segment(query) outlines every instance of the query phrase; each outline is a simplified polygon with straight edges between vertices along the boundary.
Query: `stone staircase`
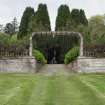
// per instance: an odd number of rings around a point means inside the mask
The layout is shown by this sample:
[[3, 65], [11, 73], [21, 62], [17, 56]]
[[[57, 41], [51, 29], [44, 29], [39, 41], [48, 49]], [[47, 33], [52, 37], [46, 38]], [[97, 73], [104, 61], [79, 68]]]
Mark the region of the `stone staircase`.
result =
[[43, 67], [39, 69], [38, 72], [40, 74], [52, 75], [53, 74], [67, 74], [72, 73], [74, 72], [70, 70], [70, 68], [63, 64], [48, 64], [44, 66], [41, 66]]

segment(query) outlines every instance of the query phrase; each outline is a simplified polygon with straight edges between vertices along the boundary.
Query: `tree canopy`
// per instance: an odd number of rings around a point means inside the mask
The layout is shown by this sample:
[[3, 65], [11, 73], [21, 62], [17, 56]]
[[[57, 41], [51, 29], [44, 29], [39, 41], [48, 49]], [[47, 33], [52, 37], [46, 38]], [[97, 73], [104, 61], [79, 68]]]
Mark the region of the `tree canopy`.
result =
[[84, 25], [88, 25], [88, 21], [85, 14], [84, 10], [80, 9], [81, 10], [77, 9], [73, 9], [71, 13], [71, 18], [73, 23], [77, 26], [81, 24]]
[[[37, 26], [37, 30], [40, 31], [51, 31], [50, 21], [49, 14], [47, 9], [47, 5], [45, 4], [39, 4], [38, 9], [35, 14], [35, 18], [34, 21]], [[36, 28], [35, 26], [34, 28]]]
[[24, 12], [22, 17], [19, 29], [18, 38], [22, 38], [26, 36], [27, 36], [28, 32], [29, 24], [31, 20], [31, 18], [34, 14], [35, 16], [34, 9], [30, 7], [27, 7]]
[[105, 44], [105, 16], [97, 15], [96, 16], [92, 16], [89, 20], [89, 27], [91, 36], [93, 43], [101, 43]]
[[14, 28], [12, 24], [11, 23], [7, 23], [5, 27], [4, 31], [6, 34], [10, 34], [10, 35], [14, 33]]
[[84, 10], [80, 9], [80, 23], [84, 25], [88, 25], [88, 21], [86, 17], [85, 12]]
[[21, 38], [28, 35], [29, 34], [30, 34], [34, 31], [51, 31], [50, 20], [49, 15], [46, 4], [39, 4], [38, 9], [35, 13], [34, 10], [34, 9], [30, 7], [27, 7], [24, 12], [22, 17], [19, 29], [18, 38]]
[[56, 20], [56, 29], [55, 30], [57, 31], [62, 30], [66, 30], [66, 25], [68, 20], [70, 16], [70, 11], [68, 6], [66, 5], [61, 5], [58, 10], [58, 14]]
[[77, 25], [82, 25], [87, 26], [88, 25], [88, 21], [85, 14], [84, 10], [80, 9], [73, 9], [71, 12], [71, 14], [69, 8], [67, 5], [61, 5], [58, 10], [58, 12], [56, 20], [56, 29], [54, 30], [59, 31], [57, 30], [63, 31], [61, 30], [67, 31], [65, 30], [69, 31], [73, 31], [79, 26]]

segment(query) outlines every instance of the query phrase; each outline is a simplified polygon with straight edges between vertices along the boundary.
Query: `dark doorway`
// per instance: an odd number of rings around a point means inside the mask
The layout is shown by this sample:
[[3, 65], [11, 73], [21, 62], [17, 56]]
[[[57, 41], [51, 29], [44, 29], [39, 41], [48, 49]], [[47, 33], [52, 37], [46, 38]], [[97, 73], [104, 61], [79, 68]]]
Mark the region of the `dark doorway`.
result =
[[60, 52], [61, 54], [61, 49], [59, 45], [54, 45], [56, 46], [48, 47], [47, 46], [46, 53], [46, 57], [48, 61], [48, 64], [60, 64], [61, 63], [60, 60], [60, 54], [61, 56]]

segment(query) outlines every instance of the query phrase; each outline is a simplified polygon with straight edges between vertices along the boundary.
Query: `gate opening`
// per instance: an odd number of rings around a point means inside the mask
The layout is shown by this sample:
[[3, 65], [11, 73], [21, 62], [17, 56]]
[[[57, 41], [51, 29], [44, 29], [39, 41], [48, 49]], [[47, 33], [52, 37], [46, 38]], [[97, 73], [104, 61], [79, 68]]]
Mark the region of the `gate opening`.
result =
[[66, 32], [37, 32], [33, 34], [32, 38], [32, 42], [33, 48], [34, 48], [42, 52], [47, 60], [48, 64], [64, 64], [64, 59], [65, 55], [69, 50], [75, 46], [79, 46], [80, 44], [80, 40], [81, 40], [79, 35], [77, 34], [79, 33], [69, 32], [70, 33]]

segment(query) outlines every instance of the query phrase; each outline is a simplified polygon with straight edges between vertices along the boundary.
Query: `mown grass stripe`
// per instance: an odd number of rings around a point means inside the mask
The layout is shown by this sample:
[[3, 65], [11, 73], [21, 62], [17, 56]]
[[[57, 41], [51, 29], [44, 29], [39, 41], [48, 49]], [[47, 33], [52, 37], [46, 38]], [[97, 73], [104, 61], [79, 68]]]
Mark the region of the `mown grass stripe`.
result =
[[[32, 78], [31, 79], [21, 79], [21, 80], [19, 80], [20, 81], [20, 91], [17, 92], [17, 93], [14, 95], [14, 97], [10, 98], [10, 100], [8, 100], [8, 103], [6, 105], [27, 105], [28, 102], [32, 93], [32, 88], [34, 87], [34, 84], [35, 84], [35, 79]], [[20, 79], [20, 78], [19, 78]], [[33, 86], [33, 87], [32, 86]]]
[[[0, 90], [1, 88], [0, 95], [0, 105], [105, 105], [105, 102], [104, 93], [101, 92], [104, 92], [102, 84], [103, 82], [104, 84], [105, 76], [101, 75], [100, 76], [96, 75], [92, 76], [93, 75], [77, 75], [73, 74], [69, 76], [64, 76], [63, 74], [59, 74], [51, 76], [33, 75], [24, 74], [19, 76], [19, 74], [6, 75], [2, 74], [0, 78]], [[6, 82], [8, 83], [10, 84], [6, 84]], [[101, 87], [100, 85], [101, 83]], [[93, 83], [95, 84], [92, 84]], [[102, 88], [99, 88], [100, 87]]]
[[8, 89], [8, 94], [0, 95], [0, 105], [7, 105], [9, 100], [13, 98], [20, 90], [20, 87], [14, 87], [16, 88]]
[[40, 75], [39, 77], [36, 84], [33, 89], [29, 102], [27, 105], [45, 105], [42, 103], [44, 103], [46, 95], [47, 88], [48, 82], [49, 81], [48, 77], [42, 77], [44, 76], [41, 77]]

